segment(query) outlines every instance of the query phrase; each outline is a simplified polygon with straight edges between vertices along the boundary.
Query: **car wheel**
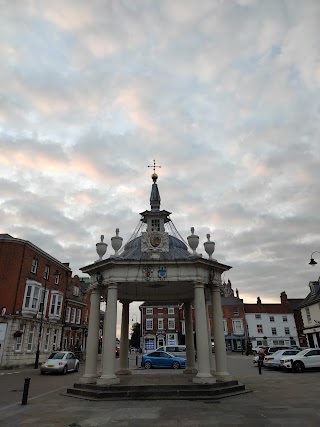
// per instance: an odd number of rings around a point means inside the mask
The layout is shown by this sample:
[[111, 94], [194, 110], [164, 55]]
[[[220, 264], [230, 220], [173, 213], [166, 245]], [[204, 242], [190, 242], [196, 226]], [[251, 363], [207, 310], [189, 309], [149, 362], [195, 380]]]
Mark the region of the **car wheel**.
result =
[[147, 361], [146, 363], [145, 361], [144, 368], [147, 369], [151, 369], [152, 367], [152, 366], [151, 362]]
[[62, 373], [63, 375], [67, 374], [68, 370], [67, 366], [64, 366]]
[[180, 366], [179, 362], [176, 361], [172, 363], [172, 368], [175, 369], [179, 369], [180, 367]]
[[76, 372], [80, 371], [79, 370], [79, 363], [77, 363], [75, 369]]
[[44, 375], [46, 373], [44, 371], [40, 371], [41, 375]]
[[299, 361], [298, 361], [294, 363], [293, 367], [295, 372], [300, 373], [302, 373], [303, 372], [305, 368], [303, 363]]

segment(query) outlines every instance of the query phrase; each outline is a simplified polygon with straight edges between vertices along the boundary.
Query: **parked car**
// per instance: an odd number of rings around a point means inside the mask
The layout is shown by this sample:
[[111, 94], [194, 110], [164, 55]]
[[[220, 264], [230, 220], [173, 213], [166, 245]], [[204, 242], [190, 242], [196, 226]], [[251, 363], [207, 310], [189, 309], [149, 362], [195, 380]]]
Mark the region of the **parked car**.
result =
[[280, 350], [292, 349], [292, 347], [291, 346], [287, 346], [284, 345], [280, 346], [261, 346], [258, 351], [258, 354], [254, 357], [253, 361], [254, 365], [258, 365], [259, 355], [262, 361], [262, 366], [264, 365], [264, 361], [265, 357], [275, 353], [276, 352]]
[[300, 373], [304, 371], [305, 369], [309, 369], [320, 368], [320, 349], [316, 348], [309, 348], [299, 352], [295, 355], [287, 357], [285, 357], [280, 360], [280, 364], [283, 369], [288, 370], [293, 368], [294, 372]]
[[163, 351], [168, 352], [178, 357], [186, 358], [186, 345], [169, 345], [167, 346], [163, 346], [156, 349], [155, 351]]
[[263, 365], [268, 368], [280, 368], [280, 362], [281, 358], [289, 356], [296, 355], [301, 350], [297, 349], [282, 349], [284, 350], [279, 350], [272, 354], [268, 355], [265, 356], [263, 360]]
[[146, 369], [157, 368], [171, 368], [175, 369], [184, 368], [186, 363], [186, 359], [176, 356], [168, 352], [162, 351], [154, 351], [143, 356], [141, 362], [141, 366]]
[[66, 374], [70, 371], [78, 371], [79, 369], [80, 362], [72, 352], [66, 351], [58, 351], [51, 353], [47, 360], [42, 363], [40, 367], [40, 372], [43, 376], [46, 373], [57, 373]]
[[115, 357], [118, 358], [120, 357], [120, 348], [118, 347], [116, 347], [115, 352]]

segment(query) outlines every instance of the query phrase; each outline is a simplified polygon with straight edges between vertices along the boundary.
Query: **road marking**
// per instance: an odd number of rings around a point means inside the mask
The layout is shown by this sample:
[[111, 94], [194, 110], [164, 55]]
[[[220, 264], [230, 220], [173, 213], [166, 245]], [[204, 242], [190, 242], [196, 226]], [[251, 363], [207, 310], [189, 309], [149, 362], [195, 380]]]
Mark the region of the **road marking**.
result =
[[[29, 398], [28, 397], [28, 401], [32, 400], [48, 395], [56, 392], [60, 390], [65, 389], [69, 387], [72, 387], [73, 383], [72, 384], [58, 388], [59, 389], [52, 390], [49, 392], [45, 393]], [[11, 408], [20, 404], [21, 406], [21, 401], [17, 402], [1, 408], [0, 406], [0, 411], [5, 410]]]

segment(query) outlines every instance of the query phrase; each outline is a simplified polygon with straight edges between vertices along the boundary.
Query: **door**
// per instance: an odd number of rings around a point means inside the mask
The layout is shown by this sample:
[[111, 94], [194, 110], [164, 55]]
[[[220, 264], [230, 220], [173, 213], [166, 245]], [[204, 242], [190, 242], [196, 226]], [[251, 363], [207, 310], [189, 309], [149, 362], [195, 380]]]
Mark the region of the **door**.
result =
[[310, 350], [306, 355], [305, 359], [307, 363], [306, 362], [306, 367], [311, 368], [319, 368], [320, 366], [320, 350]]
[[67, 356], [67, 360], [68, 370], [71, 370], [75, 369], [75, 361], [76, 359], [73, 353], [69, 353]]

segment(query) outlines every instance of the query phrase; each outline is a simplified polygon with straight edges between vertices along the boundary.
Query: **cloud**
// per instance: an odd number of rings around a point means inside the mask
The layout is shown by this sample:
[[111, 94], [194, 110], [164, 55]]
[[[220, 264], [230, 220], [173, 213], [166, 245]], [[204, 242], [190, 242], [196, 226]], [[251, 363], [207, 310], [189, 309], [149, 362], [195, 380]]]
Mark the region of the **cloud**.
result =
[[149, 207], [151, 165], [154, 158], [162, 167], [159, 171], [159, 186], [163, 208], [172, 212], [172, 219], [185, 240], [194, 225], [203, 243], [208, 232], [216, 243], [216, 258], [234, 267], [228, 273], [234, 286], [247, 298], [277, 301], [281, 291], [285, 289], [290, 297], [303, 297], [307, 292], [307, 282], [317, 277], [306, 264], [310, 253], [320, 247], [319, 218], [319, 83], [320, 74], [318, 25], [320, 13], [319, 1], [279, 1], [259, 2], [251, 0], [221, 1], [99, 1], [69, 1], [5, 2], [1, 15], [0, 120], [0, 196], [1, 231], [29, 240], [63, 261], [69, 261], [74, 273], [96, 258], [95, 244], [103, 233], [109, 242], [117, 226], [126, 242], [139, 221], [139, 213]]

